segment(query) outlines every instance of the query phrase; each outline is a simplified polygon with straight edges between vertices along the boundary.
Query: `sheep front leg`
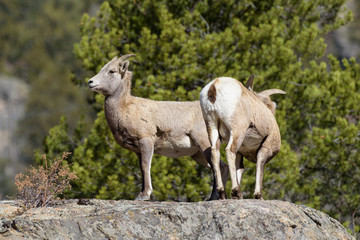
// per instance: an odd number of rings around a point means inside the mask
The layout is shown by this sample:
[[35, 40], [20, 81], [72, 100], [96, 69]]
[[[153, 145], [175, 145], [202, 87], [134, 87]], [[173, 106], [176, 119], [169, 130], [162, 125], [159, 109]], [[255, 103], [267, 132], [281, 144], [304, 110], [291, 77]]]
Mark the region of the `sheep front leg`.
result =
[[[211, 148], [209, 147], [205, 149], [207, 150], [201, 150], [195, 154], [191, 156], [193, 159], [203, 165], [203, 166], [211, 168], [213, 170], [212, 166], [211, 157]], [[209, 199], [208, 198], [209, 201], [213, 200], [217, 200], [219, 199], [219, 195], [216, 188], [216, 180], [214, 172], [212, 170], [213, 176], [213, 186], [211, 195]], [[227, 180], [228, 174], [228, 168], [227, 164], [220, 160], [220, 166], [222, 177], [223, 183], [225, 184]], [[209, 144], [208, 142], [207, 147]]]
[[153, 190], [151, 180], [151, 162], [154, 150], [154, 142], [150, 139], [152, 138], [144, 138], [139, 141], [139, 143], [140, 153], [137, 154], [139, 159], [139, 164], [141, 169], [142, 177], [142, 189], [141, 193], [137, 196], [136, 200], [142, 200], [144, 201], [149, 200]]

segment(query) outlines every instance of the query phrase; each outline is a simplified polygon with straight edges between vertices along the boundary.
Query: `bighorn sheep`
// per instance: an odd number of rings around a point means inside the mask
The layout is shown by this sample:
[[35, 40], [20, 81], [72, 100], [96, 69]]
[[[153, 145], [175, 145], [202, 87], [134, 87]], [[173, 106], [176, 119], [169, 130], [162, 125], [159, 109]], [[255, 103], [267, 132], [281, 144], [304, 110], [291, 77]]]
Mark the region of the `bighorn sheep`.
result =
[[226, 153], [232, 185], [231, 192], [231, 197], [237, 199], [242, 198], [242, 194], [240, 186], [242, 175], [244, 171], [243, 156], [256, 164], [256, 183], [254, 195], [256, 199], [262, 199], [262, 183], [265, 164], [279, 152], [281, 144], [281, 138], [278, 126], [275, 117], [275, 112], [276, 104], [270, 100], [270, 94], [285, 94], [284, 91], [277, 89], [271, 89], [256, 93], [252, 91], [252, 76], [245, 87], [236, 79], [225, 77], [218, 78], [212, 81], [203, 88], [200, 94], [200, 103], [208, 131], [209, 139], [211, 143], [211, 159], [215, 177], [218, 192], [221, 199], [225, 199], [224, 187], [223, 183], [220, 179], [219, 164], [219, 150], [222, 141], [227, 142]]
[[[137, 97], [131, 95], [131, 84], [132, 72], [128, 71], [129, 62], [127, 58], [134, 56], [132, 53], [119, 58], [115, 57], [102, 68], [99, 73], [89, 80], [88, 83], [90, 89], [104, 95], [105, 99], [104, 107], [106, 119], [113, 135], [118, 144], [125, 148], [135, 152], [138, 157], [142, 175], [142, 190], [136, 199], [139, 200], [149, 200], [153, 190], [152, 187], [150, 170], [153, 153], [169, 157], [191, 156], [194, 160], [207, 167], [211, 167], [211, 150], [205, 123], [203, 119], [199, 101], [189, 102], [155, 101]], [[222, 177], [225, 183], [228, 176], [228, 169], [226, 164], [221, 161]], [[213, 190], [210, 199], [218, 199], [214, 180]]]

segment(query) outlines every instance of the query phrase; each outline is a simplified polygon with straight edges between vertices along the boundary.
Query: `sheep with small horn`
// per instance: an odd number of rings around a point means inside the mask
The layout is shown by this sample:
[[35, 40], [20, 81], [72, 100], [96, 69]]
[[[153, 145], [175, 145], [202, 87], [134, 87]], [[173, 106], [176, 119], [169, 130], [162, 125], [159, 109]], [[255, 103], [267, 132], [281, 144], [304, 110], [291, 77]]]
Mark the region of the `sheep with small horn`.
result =
[[283, 90], [275, 89], [265, 90], [259, 93], [253, 92], [252, 87], [254, 76], [250, 76], [245, 88], [237, 79], [225, 77], [218, 78], [212, 81], [203, 88], [200, 94], [200, 102], [204, 118], [206, 123], [211, 145], [212, 164], [218, 192], [221, 199], [225, 199], [224, 185], [220, 178], [219, 163], [220, 150], [221, 142], [226, 142], [226, 157], [228, 162], [231, 181], [232, 182], [231, 193], [232, 198], [238, 199], [243, 198], [240, 185], [244, 170], [243, 156], [256, 164], [256, 183], [254, 197], [258, 199], [262, 199], [262, 183], [265, 164], [279, 152], [281, 144], [281, 138], [278, 126], [275, 117], [275, 113], [276, 103], [270, 100], [270, 95], [275, 94], [285, 94]]
[[[131, 86], [132, 72], [128, 71], [129, 63], [128, 58], [135, 56], [134, 54], [128, 54], [118, 58], [114, 58], [103, 67], [100, 72], [88, 81], [89, 88], [93, 91], [103, 94], [105, 97], [104, 107], [106, 120], [117, 143], [123, 147], [134, 152], [138, 156], [142, 177], [142, 190], [136, 198], [138, 200], [149, 200], [153, 191], [150, 171], [153, 154], [157, 154], [175, 158], [183, 156], [190, 156], [195, 160], [206, 167], [210, 168], [211, 164], [211, 151], [210, 144], [200, 106], [199, 101], [189, 102], [157, 101], [136, 97], [131, 95]], [[225, 184], [228, 174], [228, 168], [226, 164], [221, 161], [220, 164], [222, 178]], [[210, 199], [218, 199], [219, 196], [214, 185]]]

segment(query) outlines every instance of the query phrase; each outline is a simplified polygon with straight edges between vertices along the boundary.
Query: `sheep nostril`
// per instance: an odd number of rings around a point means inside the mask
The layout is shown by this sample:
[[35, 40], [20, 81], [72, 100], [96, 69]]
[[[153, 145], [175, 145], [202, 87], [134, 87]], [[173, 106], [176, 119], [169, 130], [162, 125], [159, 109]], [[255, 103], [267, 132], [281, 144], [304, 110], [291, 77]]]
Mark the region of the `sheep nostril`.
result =
[[88, 83], [88, 84], [92, 84], [93, 82], [93, 80], [89, 80]]

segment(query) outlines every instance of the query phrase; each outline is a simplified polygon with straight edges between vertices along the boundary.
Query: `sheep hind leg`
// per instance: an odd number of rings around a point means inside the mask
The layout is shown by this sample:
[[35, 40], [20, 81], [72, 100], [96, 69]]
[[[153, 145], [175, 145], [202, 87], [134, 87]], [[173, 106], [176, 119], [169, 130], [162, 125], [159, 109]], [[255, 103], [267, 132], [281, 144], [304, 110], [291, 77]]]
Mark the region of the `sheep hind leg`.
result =
[[[226, 153], [226, 158], [228, 162], [229, 166], [230, 175], [231, 181], [231, 198], [236, 199], [242, 199], [242, 194], [240, 186], [237, 175], [237, 169], [238, 169], [236, 165], [238, 161], [236, 160], [237, 156], [236, 157], [237, 153], [245, 138], [246, 126], [245, 124], [241, 124], [243, 125], [239, 125], [237, 129], [234, 129], [230, 130], [230, 135], [228, 144], [225, 149]], [[239, 164], [240, 166], [240, 161]]]
[[240, 186], [238, 182], [237, 173], [237, 169], [236, 165], [237, 159], [236, 161], [237, 156], [236, 156], [239, 145], [240, 147], [245, 136], [234, 134], [231, 130], [230, 132], [230, 136], [228, 144], [225, 150], [226, 150], [226, 155], [229, 167], [230, 176], [232, 185], [231, 192], [231, 197], [234, 199], [242, 199], [242, 194]]
[[263, 200], [262, 191], [262, 185], [264, 173], [265, 165], [275, 154], [274, 153], [270, 148], [263, 146], [259, 149], [257, 156], [256, 171], [256, 181], [254, 194], [254, 198]]
[[241, 199], [241, 190], [239, 185], [238, 184], [236, 173], [236, 169], [235, 162], [236, 154], [230, 150], [226, 149], [226, 154], [228, 162], [230, 175], [232, 185], [231, 190], [231, 198], [234, 199]]
[[241, 189], [241, 184], [242, 176], [244, 172], [243, 156], [239, 153], [237, 153], [236, 156], [236, 169], [237, 180], [239, 187], [240, 194], [238, 194], [241, 199], [243, 198], [243, 195]]
[[207, 128], [209, 129], [209, 133], [211, 145], [211, 161], [216, 183], [216, 189], [219, 195], [219, 199], [224, 199], [226, 198], [225, 191], [220, 168], [220, 144], [219, 133], [217, 129], [215, 128]]
[[[211, 169], [212, 169], [213, 181], [213, 186], [211, 195], [209, 199], [208, 198], [209, 201], [213, 200], [217, 200], [220, 198], [218, 193], [216, 189], [216, 182], [211, 160], [211, 147], [209, 137], [207, 132], [205, 133], [205, 137], [203, 131], [201, 131], [197, 129], [195, 129], [190, 133], [190, 137], [199, 148], [199, 151], [195, 154], [191, 156], [192, 158], [193, 159], [202, 165]], [[220, 167], [223, 184], [224, 185], [226, 184], [228, 177], [228, 165], [220, 159]]]

